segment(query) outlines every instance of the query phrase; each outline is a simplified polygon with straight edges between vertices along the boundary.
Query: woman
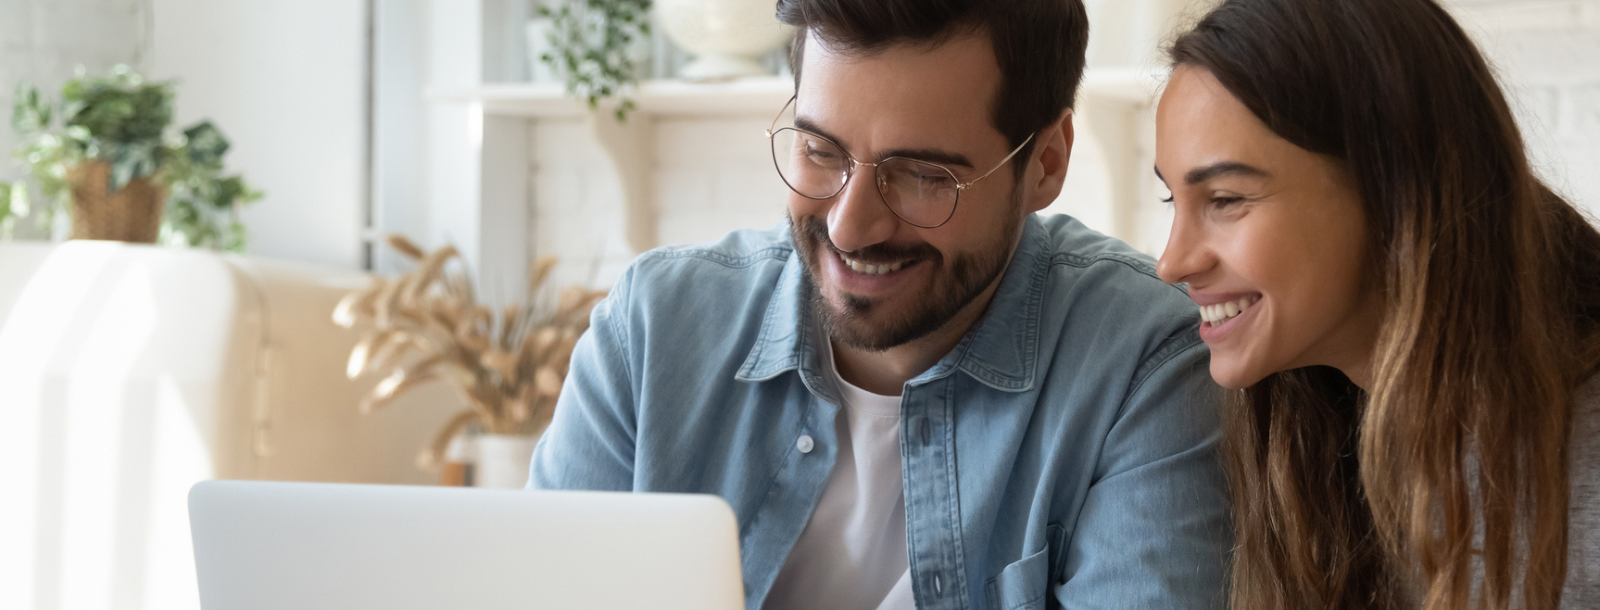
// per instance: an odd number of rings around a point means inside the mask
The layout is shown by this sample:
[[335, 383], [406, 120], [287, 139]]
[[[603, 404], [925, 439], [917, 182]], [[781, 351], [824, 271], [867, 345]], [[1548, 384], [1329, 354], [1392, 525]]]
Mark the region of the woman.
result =
[[1600, 232], [1535, 177], [1508, 104], [1480, 52], [1435, 0], [1227, 0], [1176, 41], [1170, 51], [1175, 71], [1158, 109], [1157, 170], [1171, 190], [1176, 220], [1158, 270], [1169, 283], [1185, 282], [1202, 311], [1201, 335], [1212, 350], [1211, 373], [1230, 393], [1224, 429], [1238, 540], [1232, 573], [1233, 608], [1600, 608], [1600, 437]]

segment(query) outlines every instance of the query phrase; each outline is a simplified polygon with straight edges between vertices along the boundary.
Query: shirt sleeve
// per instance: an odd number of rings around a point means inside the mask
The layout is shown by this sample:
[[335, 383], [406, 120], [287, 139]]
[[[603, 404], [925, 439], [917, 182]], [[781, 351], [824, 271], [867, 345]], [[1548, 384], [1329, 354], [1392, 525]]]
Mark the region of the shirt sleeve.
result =
[[625, 322], [627, 294], [618, 290], [599, 304], [591, 315], [591, 327], [577, 342], [553, 418], [536, 447], [530, 469], [527, 489], [562, 490], [632, 491], [636, 433], [636, 386], [632, 377]]
[[1226, 607], [1227, 562], [1233, 541], [1225, 477], [1218, 456], [1220, 437], [1218, 403], [1222, 390], [1208, 377], [1209, 351], [1188, 332], [1184, 341], [1162, 359], [1159, 353], [1151, 373], [1136, 381], [1105, 443], [1077, 525], [1068, 542], [1062, 579], [1053, 588], [1063, 608], [1197, 609]]

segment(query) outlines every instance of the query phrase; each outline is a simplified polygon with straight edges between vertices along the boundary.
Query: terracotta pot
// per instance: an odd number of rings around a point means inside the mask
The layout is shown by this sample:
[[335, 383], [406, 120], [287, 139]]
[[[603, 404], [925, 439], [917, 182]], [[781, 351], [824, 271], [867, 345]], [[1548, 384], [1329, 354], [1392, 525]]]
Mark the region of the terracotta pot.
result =
[[98, 161], [89, 161], [70, 169], [68, 175], [72, 197], [71, 217], [72, 221], [71, 239], [107, 240], [141, 243], [155, 243], [158, 237], [166, 196], [165, 189], [147, 177], [135, 179], [120, 189], [108, 195], [106, 191], [108, 179], [111, 169], [109, 164]]

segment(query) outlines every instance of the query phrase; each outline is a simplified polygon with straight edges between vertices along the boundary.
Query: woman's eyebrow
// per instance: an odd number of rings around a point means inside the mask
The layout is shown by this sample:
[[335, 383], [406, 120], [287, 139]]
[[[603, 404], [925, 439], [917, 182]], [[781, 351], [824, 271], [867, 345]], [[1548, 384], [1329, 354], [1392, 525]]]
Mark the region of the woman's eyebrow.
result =
[[[1225, 161], [1193, 169], [1186, 173], [1184, 177], [1185, 184], [1190, 185], [1198, 184], [1224, 175], [1238, 175], [1262, 178], [1266, 178], [1271, 176], [1270, 172], [1247, 164], [1231, 161]], [[1160, 176], [1159, 170], [1156, 175]]]

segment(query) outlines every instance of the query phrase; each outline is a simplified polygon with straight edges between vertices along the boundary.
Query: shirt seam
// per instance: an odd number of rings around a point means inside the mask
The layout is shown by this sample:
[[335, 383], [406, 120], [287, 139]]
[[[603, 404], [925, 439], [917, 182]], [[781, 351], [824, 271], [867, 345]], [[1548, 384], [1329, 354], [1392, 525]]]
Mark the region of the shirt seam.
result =
[[[623, 369], [628, 378], [630, 387], [636, 388], [641, 387], [633, 369], [631, 339], [626, 327], [622, 322], [618, 320], [613, 307], [609, 307], [601, 311], [612, 331], [617, 337], [622, 358]], [[618, 295], [618, 304], [623, 305], [623, 311], [631, 309], [631, 289]], [[637, 406], [639, 397], [633, 395], [634, 402]]]
[[1085, 256], [1069, 252], [1055, 253], [1051, 266], [1062, 264], [1082, 269], [1089, 268], [1100, 262], [1109, 262], [1121, 264], [1137, 273], [1158, 281], [1162, 285], [1178, 291], [1187, 297], [1187, 291], [1177, 285], [1164, 282], [1155, 271], [1141, 261], [1131, 256], [1115, 253], [1103, 253], [1091, 256]]
[[953, 381], [947, 378], [940, 390], [943, 395], [943, 405], [941, 439], [945, 446], [944, 466], [951, 500], [946, 515], [948, 525], [955, 532], [952, 538], [951, 550], [953, 563], [950, 578], [959, 590], [954, 592], [957, 600], [970, 600], [971, 596], [966, 577], [966, 567], [963, 531], [960, 510], [961, 505], [958, 475], [959, 469], [956, 464], [955, 443], [953, 436], [953, 428], [955, 392], [949, 391]]
[[[773, 308], [779, 306], [777, 300], [786, 294], [783, 280], [788, 271], [784, 270], [779, 273], [778, 282], [767, 302], [756, 337], [744, 361], [735, 376], [751, 382], [769, 381], [788, 369], [802, 372], [801, 378], [805, 379], [801, 358], [805, 338], [796, 337], [796, 350], [774, 359], [765, 354], [771, 345], [778, 343], [770, 337], [779, 322], [780, 312]], [[748, 267], [764, 259], [784, 261], [786, 267], [789, 263], [789, 259], [794, 253], [792, 246], [774, 246], [763, 249], [754, 255], [737, 258], [736, 262]], [[806, 332], [804, 321], [796, 332]], [[712, 260], [717, 263], [724, 263], [719, 260]]]
[[[785, 449], [772, 474], [765, 479], [765, 484], [759, 495], [762, 499], [760, 504], [752, 513], [752, 518], [740, 527], [740, 540], [744, 540], [756, 523], [761, 512], [761, 508], [773, 501], [779, 479], [790, 469], [794, 454], [799, 451], [795, 444], [789, 444]], [[808, 391], [799, 418], [802, 435], [809, 433], [806, 423], [815, 407], [818, 399]], [[770, 591], [771, 582], [768, 586]]]
[[749, 267], [766, 260], [785, 260], [793, 250], [792, 246], [784, 245], [765, 246], [755, 251], [736, 256], [702, 248], [693, 248], [658, 250], [653, 250], [641, 256], [641, 261], [669, 261], [687, 258], [701, 259], [735, 269]]
[[1140, 367], [1145, 373], [1138, 377], [1131, 386], [1117, 412], [1117, 419], [1120, 420], [1125, 411], [1129, 402], [1142, 391], [1144, 384], [1158, 371], [1180, 356], [1202, 342], [1197, 337], [1191, 338], [1185, 338], [1180, 334], [1171, 338]]
[[[1040, 266], [1035, 275], [1035, 290], [1022, 312], [1031, 325], [1030, 330], [1023, 346], [1024, 353], [1032, 356], [1028, 370], [1022, 372], [1020, 376], [994, 367], [980, 357], [964, 354], [961, 369], [985, 384], [998, 390], [1012, 392], [1026, 391], [1033, 386], [1033, 371], [1038, 365], [1039, 326], [1043, 310], [1042, 301], [1043, 287], [1049, 279], [1039, 277], [1058, 265], [1081, 269], [1087, 269], [1099, 263], [1115, 263], [1154, 280], [1187, 296], [1187, 292], [1184, 288], [1161, 281], [1158, 274], [1141, 261], [1133, 257], [1115, 253], [1104, 253], [1091, 256], [1085, 256], [1069, 252], [1061, 252], [1053, 255], [1047, 264]], [[970, 346], [962, 346], [967, 348], [970, 354]]]

